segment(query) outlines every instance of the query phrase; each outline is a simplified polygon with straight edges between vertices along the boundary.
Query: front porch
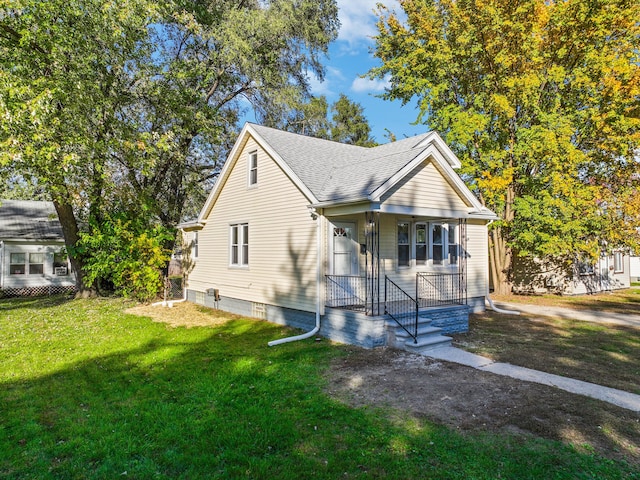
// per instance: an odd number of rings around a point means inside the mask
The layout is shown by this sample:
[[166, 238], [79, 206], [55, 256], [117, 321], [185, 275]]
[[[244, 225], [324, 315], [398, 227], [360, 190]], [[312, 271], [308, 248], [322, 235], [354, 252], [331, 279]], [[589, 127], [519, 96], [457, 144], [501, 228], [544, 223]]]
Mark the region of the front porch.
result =
[[423, 345], [450, 342], [449, 338], [440, 334], [468, 331], [467, 280], [467, 223], [465, 218], [383, 214], [377, 211], [365, 211], [327, 217], [330, 227], [327, 231], [328, 274], [324, 276], [325, 325], [327, 329], [347, 331], [330, 336], [338, 340], [370, 347], [385, 345], [399, 347], [409, 343], [415, 348]]
[[366, 276], [326, 275], [326, 280], [324, 329], [340, 331], [343, 338], [334, 338], [340, 341], [357, 344], [367, 347], [386, 346], [421, 352], [431, 348], [450, 345], [451, 338], [442, 335], [467, 331], [469, 308], [466, 304], [466, 283], [463, 271], [453, 273], [437, 273], [417, 272], [415, 278], [415, 290], [412, 295], [405, 291], [385, 274], [383, 288]]

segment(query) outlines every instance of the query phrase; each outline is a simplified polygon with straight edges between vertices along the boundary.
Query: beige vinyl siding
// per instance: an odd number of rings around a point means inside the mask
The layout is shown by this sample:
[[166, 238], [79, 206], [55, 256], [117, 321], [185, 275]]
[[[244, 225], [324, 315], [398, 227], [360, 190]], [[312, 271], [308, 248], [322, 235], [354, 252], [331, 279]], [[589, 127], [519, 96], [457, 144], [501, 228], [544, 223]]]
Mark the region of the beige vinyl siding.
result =
[[487, 292], [488, 270], [488, 236], [486, 223], [469, 221], [467, 225], [467, 294], [468, 298], [479, 297], [484, 297]]
[[466, 211], [468, 207], [456, 191], [443, 176], [432, 162], [428, 161], [419, 166], [410, 174], [383, 195], [382, 202], [393, 205], [427, 206], [431, 208], [454, 211]]
[[[189, 289], [203, 291], [209, 288], [219, 288], [221, 296], [315, 312], [316, 270], [316, 225], [307, 208], [309, 201], [272, 159], [251, 138], [240, 151], [227, 179], [206, 220], [206, 224], [199, 234], [199, 256], [189, 277]], [[230, 224], [247, 223], [249, 227], [249, 264], [247, 268], [229, 266], [229, 236]], [[248, 186], [248, 153], [258, 150], [258, 164], [257, 185]]]
[[[447, 267], [436, 267], [422, 266], [397, 268], [396, 241], [396, 226], [399, 221], [407, 221], [411, 223], [417, 221], [423, 221], [428, 222], [429, 220], [418, 220], [400, 216], [382, 215], [380, 230], [381, 243], [380, 248], [380, 275], [383, 280], [386, 275], [413, 297], [415, 293], [416, 272], [422, 271], [439, 272], [458, 271]], [[482, 297], [486, 294], [488, 259], [488, 245], [487, 228], [485, 223], [469, 221], [467, 225], [467, 252], [469, 256], [467, 260], [467, 275], [468, 297]]]

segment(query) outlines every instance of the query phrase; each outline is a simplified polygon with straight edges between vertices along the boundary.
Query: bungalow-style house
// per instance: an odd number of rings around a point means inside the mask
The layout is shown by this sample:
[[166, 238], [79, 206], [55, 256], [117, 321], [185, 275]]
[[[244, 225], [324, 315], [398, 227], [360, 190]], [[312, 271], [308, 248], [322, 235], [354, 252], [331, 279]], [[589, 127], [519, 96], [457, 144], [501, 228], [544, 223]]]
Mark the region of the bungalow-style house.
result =
[[445, 344], [451, 339], [441, 334], [468, 330], [468, 311], [483, 311], [487, 285], [487, 224], [497, 216], [482, 205], [453, 170], [460, 166], [459, 160], [437, 133], [432, 132], [375, 147], [353, 146], [291, 133], [249, 123], [244, 126], [197, 220], [181, 224], [185, 237], [186, 300], [228, 311], [307, 329], [320, 324], [319, 334], [338, 341], [369, 347], [385, 345], [418, 349]]
[[75, 290], [75, 277], [71, 271], [69, 262], [64, 247], [64, 239], [61, 226], [53, 204], [45, 201], [0, 200], [0, 296], [43, 295], [71, 291]]
[[565, 295], [572, 295], [591, 294], [619, 289], [629, 288], [631, 284], [631, 257], [619, 249], [610, 254], [604, 251], [596, 262], [576, 260], [572, 263], [564, 264], [519, 257], [514, 257], [514, 289], [515, 293], [532, 294], [551, 293]]

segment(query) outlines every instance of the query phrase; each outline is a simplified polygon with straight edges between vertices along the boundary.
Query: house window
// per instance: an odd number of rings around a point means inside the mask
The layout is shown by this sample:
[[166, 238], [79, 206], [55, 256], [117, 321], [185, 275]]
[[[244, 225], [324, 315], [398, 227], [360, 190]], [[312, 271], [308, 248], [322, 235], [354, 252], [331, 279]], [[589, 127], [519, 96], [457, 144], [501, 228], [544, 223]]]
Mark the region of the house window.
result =
[[415, 229], [415, 256], [417, 264], [426, 264], [428, 257], [428, 232], [426, 223], [417, 223]]
[[410, 266], [410, 247], [409, 224], [408, 222], [400, 222], [397, 226], [397, 237], [398, 259], [398, 266]]
[[448, 259], [450, 265], [455, 265], [458, 263], [459, 251], [459, 244], [457, 236], [457, 230], [456, 225], [450, 224], [448, 226], [448, 252], [449, 254]]
[[69, 275], [68, 262], [68, 258], [66, 254], [62, 252], [57, 252], [59, 253], [54, 253], [53, 260], [53, 271], [54, 275], [60, 276]]
[[29, 275], [39, 274], [40, 275], [44, 274], [44, 253], [29, 253]]
[[234, 224], [230, 226], [230, 266], [248, 266], [249, 250], [249, 226], [246, 224]]
[[249, 153], [248, 165], [249, 171], [249, 175], [248, 180], [249, 186], [256, 185], [258, 179], [257, 174], [258, 176], [258, 156], [256, 151]]
[[623, 253], [621, 252], [614, 252], [613, 256], [614, 258], [614, 273], [623, 273], [624, 271], [623, 258]]
[[22, 275], [26, 274], [26, 253], [10, 253], [10, 275]]
[[197, 230], [194, 234], [192, 242], [192, 249], [193, 259], [198, 258], [198, 246], [199, 238]]
[[445, 265], [458, 266], [460, 254], [459, 233], [457, 224], [417, 222], [412, 224], [408, 222], [398, 222], [397, 227], [398, 267], [433, 265], [438, 266]]
[[442, 265], [444, 257], [444, 237], [443, 233], [444, 229], [442, 224], [431, 224], [431, 257], [434, 265]]

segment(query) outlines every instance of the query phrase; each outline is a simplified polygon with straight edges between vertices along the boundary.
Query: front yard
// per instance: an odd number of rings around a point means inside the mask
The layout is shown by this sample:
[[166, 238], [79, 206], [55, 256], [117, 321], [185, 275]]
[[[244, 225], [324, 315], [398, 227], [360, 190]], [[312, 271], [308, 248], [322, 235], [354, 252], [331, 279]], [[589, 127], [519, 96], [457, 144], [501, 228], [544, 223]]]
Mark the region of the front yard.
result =
[[[473, 396], [486, 403], [497, 390], [506, 401], [511, 388], [514, 408], [522, 396], [517, 384], [496, 376], [474, 377], [475, 373], [463, 367], [443, 365], [387, 350], [368, 351], [312, 340], [269, 348], [266, 341], [290, 334], [289, 330], [261, 321], [216, 315], [212, 311], [185, 305], [161, 311], [172, 325], [127, 312], [127, 305], [118, 300], [77, 300], [51, 299], [0, 300], [0, 478], [104, 478], [332, 478], [638, 478], [639, 456], [622, 445], [640, 441], [639, 417], [593, 400], [583, 403], [611, 417], [627, 415], [628, 428], [611, 433], [628, 436], [611, 455], [595, 444], [558, 441], [551, 436], [478, 424], [471, 428], [442, 419], [442, 411], [454, 412], [456, 397]], [[378, 378], [378, 398], [364, 396], [367, 374], [383, 375], [391, 366], [417, 376]], [[410, 386], [396, 382], [399, 377], [422, 383], [421, 397], [404, 397]], [[425, 392], [435, 394], [433, 404], [414, 405], [408, 400], [425, 397]], [[476, 412], [460, 410], [457, 417], [471, 421]], [[187, 319], [188, 326], [175, 326], [174, 318]], [[571, 396], [570, 405], [580, 405], [581, 397]], [[570, 398], [560, 393], [560, 402]]]

